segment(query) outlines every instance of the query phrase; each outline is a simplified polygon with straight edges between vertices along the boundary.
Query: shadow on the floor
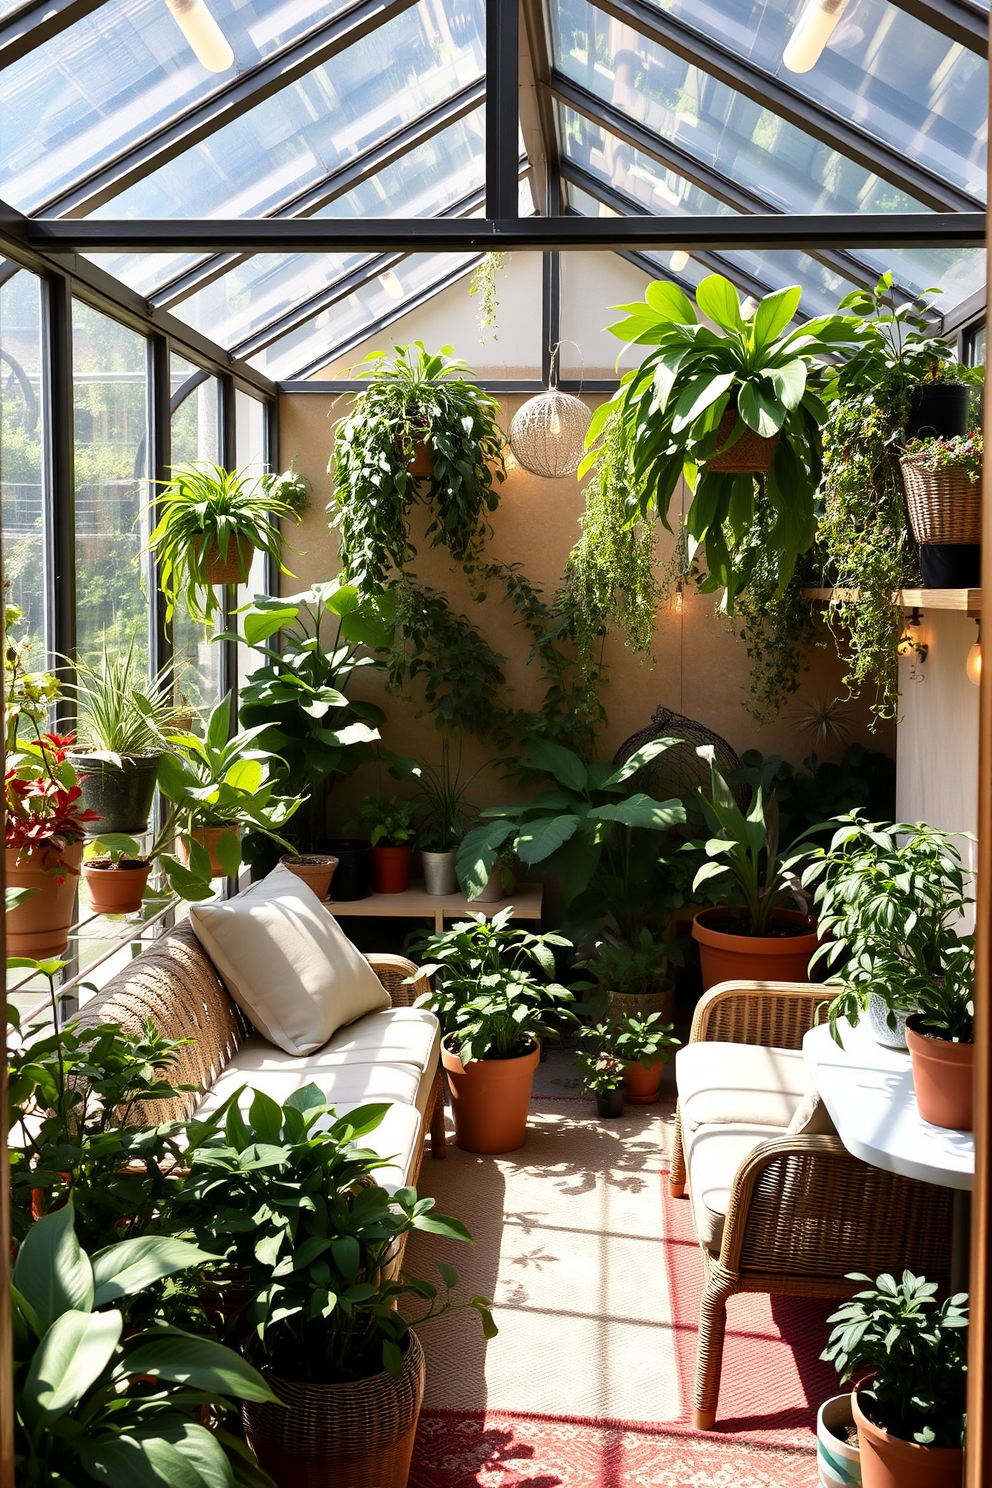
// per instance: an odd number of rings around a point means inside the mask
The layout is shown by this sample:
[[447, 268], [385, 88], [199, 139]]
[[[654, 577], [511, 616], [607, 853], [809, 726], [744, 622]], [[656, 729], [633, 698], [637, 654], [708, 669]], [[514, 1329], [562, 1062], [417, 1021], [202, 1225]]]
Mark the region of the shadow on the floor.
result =
[[[778, 1296], [771, 1296], [772, 1316], [784, 1344], [790, 1350], [806, 1404], [767, 1414], [750, 1414], [745, 1417], [718, 1417], [717, 1430], [725, 1433], [804, 1429], [815, 1430], [816, 1413], [822, 1401], [843, 1391], [833, 1366], [819, 1358], [830, 1329], [825, 1319], [840, 1305], [837, 1300]], [[729, 1327], [733, 1327], [732, 1315]]]

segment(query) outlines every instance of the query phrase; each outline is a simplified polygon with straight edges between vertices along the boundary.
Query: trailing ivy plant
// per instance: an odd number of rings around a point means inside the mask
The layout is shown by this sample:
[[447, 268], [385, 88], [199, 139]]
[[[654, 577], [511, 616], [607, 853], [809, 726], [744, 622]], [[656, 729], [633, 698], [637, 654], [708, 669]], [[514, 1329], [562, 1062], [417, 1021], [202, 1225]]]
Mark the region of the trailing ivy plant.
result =
[[751, 580], [737, 602], [741, 634], [751, 667], [745, 687], [744, 705], [759, 723], [771, 722], [788, 698], [798, 691], [800, 674], [810, 669], [809, 649], [818, 644], [818, 628], [810, 602], [802, 596], [802, 589], [816, 580], [816, 563], [812, 553], [801, 554], [790, 579], [782, 589], [773, 554], [766, 544], [767, 513], [761, 513], [743, 547], [753, 550], [746, 560], [751, 571]]
[[494, 340], [498, 340], [497, 318], [499, 307], [499, 303], [496, 285], [497, 275], [504, 269], [507, 256], [501, 252], [492, 252], [485, 255], [472, 274], [469, 290], [470, 297], [479, 296], [478, 322], [481, 338], [484, 344], [487, 330], [492, 329]]
[[[418, 500], [429, 509], [427, 536], [433, 547], [444, 546], [471, 574], [477, 566], [491, 531], [487, 517], [498, 505], [497, 483], [504, 481], [504, 437], [498, 425], [499, 402], [473, 382], [467, 364], [453, 358], [450, 345], [433, 355], [420, 342], [395, 348], [392, 358], [376, 351], [355, 369], [369, 386], [355, 397], [351, 410], [336, 426], [335, 442], [328, 468], [334, 479], [335, 494], [328, 506], [331, 526], [339, 532], [339, 555], [351, 579], [362, 589], [381, 587], [416, 555], [408, 524], [412, 508]], [[418, 444], [424, 444], [433, 466], [429, 475], [416, 477], [410, 467]]]

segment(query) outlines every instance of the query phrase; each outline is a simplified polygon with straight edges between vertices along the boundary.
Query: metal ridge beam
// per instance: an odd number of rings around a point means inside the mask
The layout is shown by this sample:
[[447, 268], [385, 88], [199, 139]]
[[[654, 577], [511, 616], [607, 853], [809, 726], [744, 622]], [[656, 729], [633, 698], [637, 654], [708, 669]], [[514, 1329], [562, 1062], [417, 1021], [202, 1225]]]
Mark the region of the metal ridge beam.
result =
[[[348, 192], [479, 108], [485, 100], [485, 82], [480, 79], [390, 135], [304, 192], [296, 193], [265, 214], [264, 218], [302, 217], [311, 215]], [[214, 256], [163, 285], [147, 298], [152, 306], [168, 308], [210, 283], [244, 260], [244, 255], [232, 254]]]
[[354, 220], [304, 219], [273, 220], [223, 219], [189, 220], [27, 219], [27, 241], [38, 250], [53, 253], [232, 251], [244, 253], [356, 251], [469, 252], [687, 247], [755, 249], [885, 247], [983, 247], [986, 240], [986, 215], [978, 211], [949, 213], [757, 214], [733, 217], [718, 215], [597, 219], [559, 217], [506, 219], [394, 218]]
[[517, 168], [519, 119], [519, 0], [486, 0], [485, 11], [486, 35], [486, 193], [485, 210], [487, 218], [498, 220], [516, 215], [519, 185]]
[[964, 0], [891, 0], [895, 6], [966, 49], [987, 58], [989, 53], [989, 12]]
[[726, 47], [644, 0], [596, 0], [595, 8], [629, 26], [639, 34], [774, 113], [904, 191], [932, 210], [968, 211], [984, 207], [984, 203], [944, 180], [940, 175], [911, 160], [864, 129], [827, 110], [779, 78], [760, 69]]
[[285, 88], [413, 6], [417, 0], [360, 0], [354, 5], [283, 48], [149, 134], [38, 208], [43, 213], [76, 218], [91, 213], [138, 181], [230, 123], [261, 102]]
[[105, 0], [31, 0], [0, 21], [0, 69], [10, 65], [99, 8]]

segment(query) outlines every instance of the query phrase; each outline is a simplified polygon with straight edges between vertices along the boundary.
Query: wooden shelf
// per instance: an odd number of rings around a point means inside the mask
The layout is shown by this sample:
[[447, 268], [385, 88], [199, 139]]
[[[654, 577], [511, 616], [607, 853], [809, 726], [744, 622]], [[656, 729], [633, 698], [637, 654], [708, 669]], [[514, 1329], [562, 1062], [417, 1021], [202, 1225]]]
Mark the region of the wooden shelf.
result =
[[542, 915], [543, 883], [525, 883], [519, 885], [512, 895], [503, 901], [488, 903], [467, 900], [463, 893], [446, 896], [429, 895], [421, 884], [411, 884], [403, 893], [375, 894], [363, 899], [352, 901], [325, 900], [326, 906], [335, 918], [364, 917], [433, 918], [436, 932], [440, 934], [446, 920], [482, 913], [489, 919], [508, 906], [513, 905], [513, 918], [540, 921]]
[[[982, 589], [905, 589], [892, 594], [893, 603], [907, 609], [954, 611], [976, 618], [982, 613]], [[857, 603], [860, 597], [859, 589], [806, 588], [800, 591], [802, 596], [816, 602], [828, 603]]]

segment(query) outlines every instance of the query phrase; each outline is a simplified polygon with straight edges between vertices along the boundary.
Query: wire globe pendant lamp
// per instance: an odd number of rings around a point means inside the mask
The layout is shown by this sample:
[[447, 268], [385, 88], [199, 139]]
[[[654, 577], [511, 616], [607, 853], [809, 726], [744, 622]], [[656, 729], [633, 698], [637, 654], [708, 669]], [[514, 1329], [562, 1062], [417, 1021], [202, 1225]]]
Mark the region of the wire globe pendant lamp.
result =
[[551, 360], [548, 390], [536, 395], [521, 406], [511, 422], [509, 434], [510, 448], [518, 464], [532, 473], [547, 479], [563, 478], [575, 472], [583, 456], [586, 436], [592, 417], [591, 411], [576, 397], [558, 389], [555, 367], [558, 350], [557, 346]]

